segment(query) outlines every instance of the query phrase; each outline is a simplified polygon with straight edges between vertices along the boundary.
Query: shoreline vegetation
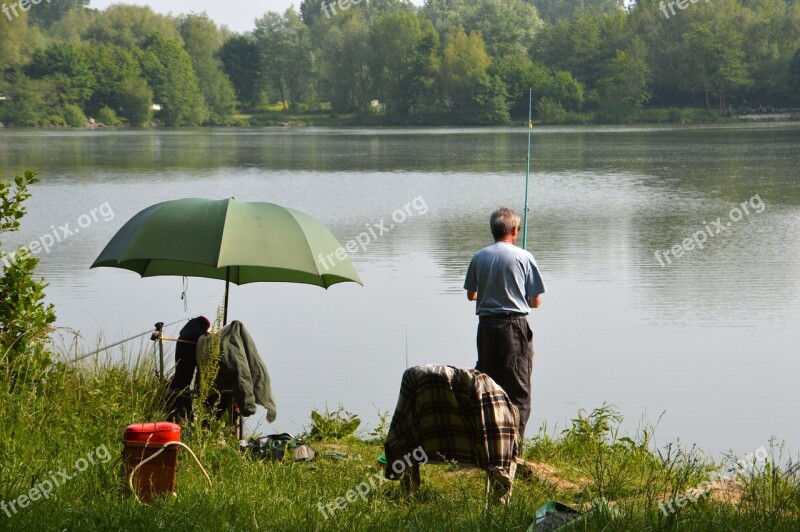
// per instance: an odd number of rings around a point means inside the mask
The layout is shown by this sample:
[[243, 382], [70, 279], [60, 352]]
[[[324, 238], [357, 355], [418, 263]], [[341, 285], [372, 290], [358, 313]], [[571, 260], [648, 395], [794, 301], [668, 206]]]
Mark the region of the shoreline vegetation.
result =
[[[45, 302], [46, 280], [35, 278], [36, 259], [23, 252], [2, 271], [0, 314], [0, 530], [147, 530], [158, 528], [181, 530], [528, 530], [539, 507], [554, 499], [585, 512], [577, 530], [750, 530], [793, 531], [800, 528], [800, 477], [795, 456], [789, 456], [784, 444], [772, 440], [742, 456], [729, 455], [717, 462], [698, 449], [675, 443], [656, 446], [653, 426], [643, 424], [632, 434], [621, 433], [622, 417], [613, 406], [605, 404], [589, 412], [580, 410], [565, 430], [549, 433], [545, 425], [533, 439], [527, 441], [509, 505], [484, 503], [485, 473], [452, 463], [421, 467], [422, 489], [408, 496], [397, 482], [372, 482], [367, 493], [353, 491], [370, 479], [380, 479], [380, 463], [390, 413], [380, 414], [380, 424], [369, 431], [341, 406], [335, 411], [313, 412], [303, 438], [319, 452], [312, 462], [262, 461], [241, 453], [238, 440], [220, 423], [203, 423], [203, 408], [198, 409], [198, 418], [183, 427], [182, 436], [212, 477], [214, 487], [209, 489], [198, 467], [182, 452], [177, 477], [177, 493], [142, 505], [127, 493], [121, 474], [122, 435], [126, 425], [165, 419], [165, 383], [158, 378], [152, 354], [146, 348], [130, 351], [123, 345], [111, 360], [95, 357], [70, 364], [83, 354], [49, 343], [56, 310]], [[17, 230], [36, 177], [32, 171], [8, 181], [0, 174], [0, 235]]]
[[527, 124], [532, 90], [532, 119], [537, 124], [702, 123], [736, 120], [798, 119], [800, 108], [800, 4], [793, 0], [718, 0], [680, 4], [670, 17], [661, 0], [640, 0], [629, 4], [619, 0], [426, 0], [420, 7], [407, 0], [341, 1], [304, 0], [281, 13], [269, 12], [254, 20], [252, 29], [236, 34], [203, 14], [161, 15], [146, 7], [116, 3], [103, 10], [90, 7], [90, 0], [62, 0], [36, 3], [25, 0], [0, 19], [0, 122], [10, 127], [81, 127], [87, 124], [170, 127], [295, 125], [468, 126]]
[[[479, 124], [454, 122], [451, 117], [430, 117], [422, 120], [417, 117], [404, 117], [374, 114], [365, 117], [357, 114], [306, 111], [271, 110], [248, 113], [239, 113], [232, 115], [230, 124], [224, 125], [184, 126], [189, 127], [383, 127], [471, 127]], [[704, 109], [690, 108], [650, 108], [624, 120], [609, 121], [597, 113], [576, 112], [551, 120], [532, 120], [533, 127], [542, 126], [627, 125], [650, 125], [667, 124], [682, 125], [772, 122], [800, 122], [800, 110], [782, 109], [775, 112], [759, 112], [744, 111], [739, 114], [724, 115]], [[110, 125], [97, 121], [74, 126], [58, 123], [32, 127], [79, 129], [131, 129], [120, 123]], [[510, 123], [495, 125], [526, 127], [526, 122], [513, 119]], [[7, 126], [0, 122], [0, 128], [13, 128], [18, 126]], [[157, 123], [143, 127], [157, 129]]]

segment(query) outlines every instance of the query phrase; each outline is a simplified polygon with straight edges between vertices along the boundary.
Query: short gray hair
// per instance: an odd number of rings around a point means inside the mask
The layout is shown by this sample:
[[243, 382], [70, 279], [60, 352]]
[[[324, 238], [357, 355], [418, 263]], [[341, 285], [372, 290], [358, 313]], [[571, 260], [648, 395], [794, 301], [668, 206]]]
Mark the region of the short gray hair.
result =
[[510, 209], [502, 207], [493, 212], [490, 218], [490, 225], [492, 234], [495, 239], [499, 239], [511, 233], [514, 229], [520, 225], [520, 215]]

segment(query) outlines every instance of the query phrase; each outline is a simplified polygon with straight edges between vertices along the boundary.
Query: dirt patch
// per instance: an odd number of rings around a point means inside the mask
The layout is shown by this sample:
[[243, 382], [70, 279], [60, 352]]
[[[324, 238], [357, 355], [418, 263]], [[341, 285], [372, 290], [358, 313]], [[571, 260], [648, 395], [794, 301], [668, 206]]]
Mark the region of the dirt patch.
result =
[[540, 463], [521, 459], [517, 459], [518, 468], [516, 473], [523, 478], [534, 478], [541, 482], [548, 484], [560, 491], [581, 491], [590, 481], [587, 479], [581, 478], [576, 481], [572, 481], [562, 477], [558, 474], [558, 470], [554, 466], [544, 463]]
[[344, 452], [348, 452], [349, 448], [345, 445], [334, 443], [316, 443], [312, 446], [318, 450], [326, 450]]

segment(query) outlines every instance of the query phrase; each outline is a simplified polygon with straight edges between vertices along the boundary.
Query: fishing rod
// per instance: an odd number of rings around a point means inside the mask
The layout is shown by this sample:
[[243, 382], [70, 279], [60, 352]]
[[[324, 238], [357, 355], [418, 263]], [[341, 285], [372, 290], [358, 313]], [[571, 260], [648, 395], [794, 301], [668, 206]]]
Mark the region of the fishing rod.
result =
[[529, 112], [527, 154], [526, 174], [525, 185], [525, 198], [523, 216], [523, 249], [527, 249], [528, 210], [529, 181], [529, 177], [531, 157], [531, 135], [533, 126], [532, 121], [532, 87], [529, 90]]
[[[65, 363], [69, 364], [74, 363], [98, 354], [112, 348], [143, 336], [153, 334], [153, 330], [151, 329], [144, 332], [127, 338], [101, 348], [95, 351], [67, 361]], [[187, 318], [183, 318], [167, 324], [164, 324], [163, 327], [170, 326], [181, 322], [187, 319], [192, 319], [195, 317], [201, 316], [204, 314], [200, 314]]]

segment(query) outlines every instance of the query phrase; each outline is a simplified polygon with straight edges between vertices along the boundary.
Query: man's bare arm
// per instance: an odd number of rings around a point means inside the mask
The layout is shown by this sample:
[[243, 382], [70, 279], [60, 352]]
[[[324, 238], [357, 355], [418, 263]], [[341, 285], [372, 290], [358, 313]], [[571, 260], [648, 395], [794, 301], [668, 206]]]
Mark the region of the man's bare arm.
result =
[[541, 305], [541, 294], [540, 294], [530, 298], [528, 302], [530, 307], [535, 309], [540, 307]]
[[477, 299], [477, 295], [478, 295], [477, 291], [467, 291], [467, 297], [469, 301], [476, 301]]

